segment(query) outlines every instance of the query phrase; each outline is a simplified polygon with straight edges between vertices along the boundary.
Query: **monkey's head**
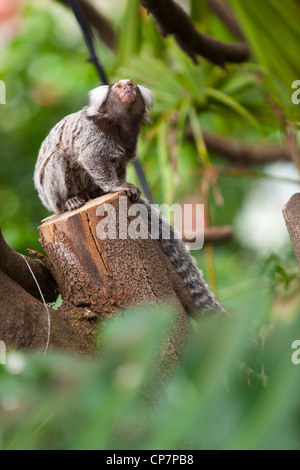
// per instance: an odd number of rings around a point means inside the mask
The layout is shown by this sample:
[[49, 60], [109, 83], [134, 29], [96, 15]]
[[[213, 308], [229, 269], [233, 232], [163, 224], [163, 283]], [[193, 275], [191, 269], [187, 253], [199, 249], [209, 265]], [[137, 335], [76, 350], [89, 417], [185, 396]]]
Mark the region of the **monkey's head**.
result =
[[128, 79], [124, 80], [120, 80], [108, 86], [101, 86], [93, 90], [89, 94], [90, 100], [90, 104], [87, 109], [87, 114], [91, 117], [106, 117], [121, 117], [126, 115], [129, 118], [137, 119], [141, 121], [146, 121], [152, 123], [146, 111], [146, 108], [150, 108], [153, 103], [153, 99], [152, 92], [148, 89], [140, 85], [135, 84], [134, 82]]
[[120, 100], [123, 104], [127, 104], [129, 105], [133, 103], [134, 103], [137, 98], [139, 91], [139, 90], [136, 84], [132, 81], [128, 79], [126, 80], [118, 80], [120, 81], [114, 83], [111, 87], [111, 100], [116, 101]]

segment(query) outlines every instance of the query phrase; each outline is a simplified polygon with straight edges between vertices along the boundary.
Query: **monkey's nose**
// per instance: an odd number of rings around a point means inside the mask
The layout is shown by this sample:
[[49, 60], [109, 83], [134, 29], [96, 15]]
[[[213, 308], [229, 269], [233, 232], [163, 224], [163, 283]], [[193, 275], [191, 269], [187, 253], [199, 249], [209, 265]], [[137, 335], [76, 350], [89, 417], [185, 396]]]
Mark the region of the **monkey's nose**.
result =
[[134, 82], [127, 82], [125, 85], [126, 92], [127, 91], [131, 89], [135, 88], [135, 86]]

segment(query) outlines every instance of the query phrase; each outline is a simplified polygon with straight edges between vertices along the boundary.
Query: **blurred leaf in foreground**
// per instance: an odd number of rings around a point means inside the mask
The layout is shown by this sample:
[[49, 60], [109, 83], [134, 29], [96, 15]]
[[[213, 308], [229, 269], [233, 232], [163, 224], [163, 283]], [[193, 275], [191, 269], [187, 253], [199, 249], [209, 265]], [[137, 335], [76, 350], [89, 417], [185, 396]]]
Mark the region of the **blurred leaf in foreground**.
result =
[[295, 449], [299, 447], [299, 390], [300, 380], [299, 371], [291, 360], [293, 340], [300, 339], [300, 317], [288, 326], [263, 328], [259, 320], [264, 317], [258, 308], [261, 296], [257, 295], [244, 314], [227, 318], [207, 318], [194, 325], [194, 334], [188, 345], [181, 364], [167, 376], [162, 351], [167, 329], [174, 318], [168, 307], [143, 307], [124, 313], [120, 318], [109, 321], [100, 331], [103, 353], [94, 359], [71, 357], [61, 353], [50, 353], [45, 357], [37, 355], [22, 355], [23, 366], [19, 371], [10, 367], [10, 355], [7, 365], [0, 368], [0, 432], [2, 449], [218, 449], [222, 448], [245, 449]]

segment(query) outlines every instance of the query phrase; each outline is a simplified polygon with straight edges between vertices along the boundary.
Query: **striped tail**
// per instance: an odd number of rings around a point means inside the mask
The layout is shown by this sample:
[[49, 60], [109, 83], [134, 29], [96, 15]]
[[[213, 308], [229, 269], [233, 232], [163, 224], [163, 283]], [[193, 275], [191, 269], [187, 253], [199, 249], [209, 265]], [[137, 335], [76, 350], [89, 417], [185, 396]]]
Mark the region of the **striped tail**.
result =
[[[195, 306], [203, 313], [219, 313], [226, 312], [225, 308], [220, 304], [203, 279], [202, 271], [198, 269], [195, 259], [189, 253], [186, 245], [171, 226], [169, 221], [162, 215], [156, 207], [152, 205], [146, 200], [142, 198], [138, 201], [147, 207], [148, 219], [148, 228], [150, 233], [155, 233], [157, 240], [160, 244], [162, 249], [168, 256], [178, 272], [181, 276], [195, 302]], [[168, 238], [164, 238], [164, 234], [169, 234]]]

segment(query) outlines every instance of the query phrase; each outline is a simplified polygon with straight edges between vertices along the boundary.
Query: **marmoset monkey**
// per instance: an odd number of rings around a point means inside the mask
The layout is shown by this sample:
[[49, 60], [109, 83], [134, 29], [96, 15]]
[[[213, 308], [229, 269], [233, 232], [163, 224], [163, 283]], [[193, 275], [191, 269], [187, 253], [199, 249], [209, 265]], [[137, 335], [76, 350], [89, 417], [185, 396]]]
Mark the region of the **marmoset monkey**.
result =
[[132, 200], [139, 200], [140, 190], [133, 185], [126, 182], [126, 165], [136, 157], [137, 140], [141, 123], [150, 120], [146, 112], [146, 107], [152, 107], [152, 93], [144, 87], [138, 86], [130, 80], [121, 80], [109, 86], [100, 86], [90, 92], [90, 104], [81, 110], [66, 117], [55, 126], [43, 143], [40, 150], [34, 176], [35, 184], [43, 204], [51, 211], [57, 213], [78, 208], [84, 204], [88, 199], [107, 193], [124, 190]]
[[[135, 186], [126, 182], [126, 165], [136, 157], [137, 141], [141, 125], [145, 121], [151, 122], [146, 110], [153, 105], [152, 91], [127, 79], [120, 80], [109, 86], [101, 86], [89, 92], [90, 104], [77, 112], [66, 117], [51, 130], [41, 147], [35, 169], [34, 177], [35, 185], [42, 203], [51, 211], [58, 213], [79, 208], [89, 199], [97, 197], [103, 194], [123, 190], [132, 201], [138, 201], [146, 206], [148, 211], [148, 226], [151, 230], [151, 214], [154, 210], [148, 202], [140, 198], [141, 191]], [[186, 284], [197, 306], [203, 311], [225, 311], [210, 291], [193, 259], [187, 251], [184, 242], [176, 238], [171, 228], [171, 240], [160, 237], [159, 241], [162, 248], [169, 257]], [[160, 235], [164, 225], [170, 223], [159, 213], [159, 223]]]

